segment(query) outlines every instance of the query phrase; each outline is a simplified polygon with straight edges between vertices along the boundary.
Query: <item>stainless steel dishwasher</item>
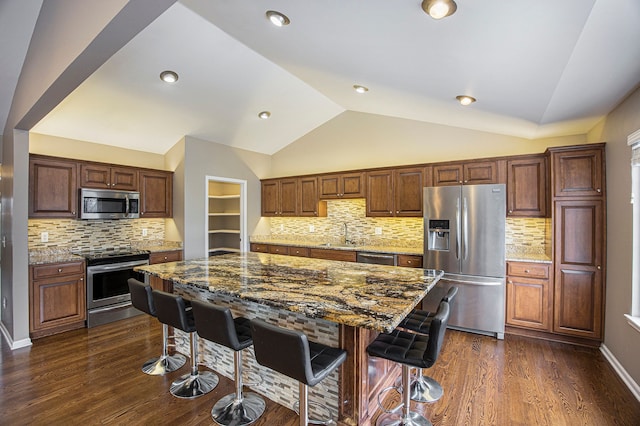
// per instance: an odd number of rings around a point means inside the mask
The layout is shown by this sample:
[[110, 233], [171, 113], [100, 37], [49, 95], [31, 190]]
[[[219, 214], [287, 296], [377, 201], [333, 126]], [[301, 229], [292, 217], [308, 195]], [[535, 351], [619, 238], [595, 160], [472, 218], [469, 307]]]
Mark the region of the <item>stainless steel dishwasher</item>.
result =
[[377, 264], [384, 265], [397, 266], [396, 256], [394, 254], [390, 254], [370, 252], [358, 252], [356, 260], [358, 264], [359, 263]]

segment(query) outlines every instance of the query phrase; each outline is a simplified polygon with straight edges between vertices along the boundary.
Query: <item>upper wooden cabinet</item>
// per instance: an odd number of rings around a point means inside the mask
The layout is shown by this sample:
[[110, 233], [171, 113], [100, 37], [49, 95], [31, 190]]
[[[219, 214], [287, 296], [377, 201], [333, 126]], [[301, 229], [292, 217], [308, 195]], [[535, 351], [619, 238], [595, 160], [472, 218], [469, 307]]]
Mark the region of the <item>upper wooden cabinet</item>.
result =
[[76, 161], [47, 157], [31, 156], [29, 162], [29, 217], [38, 218], [76, 218], [77, 202], [77, 165]]
[[577, 146], [554, 148], [547, 149], [551, 156], [553, 195], [555, 197], [579, 197], [592, 196], [601, 197], [605, 191], [604, 168], [604, 144], [595, 144]]
[[318, 181], [317, 177], [313, 176], [311, 177], [303, 177], [298, 179], [298, 196], [297, 198], [298, 216], [322, 217], [326, 217], [327, 213], [326, 208], [326, 202], [319, 200], [318, 193]]
[[110, 189], [132, 191], [138, 191], [138, 169], [129, 167], [115, 166], [111, 166], [99, 164], [87, 163], [80, 163], [80, 182], [79, 186], [85, 188]]
[[140, 195], [140, 218], [163, 218], [172, 217], [172, 205], [173, 173], [156, 170], [146, 170], [144, 169], [139, 171]]
[[322, 175], [318, 177], [319, 193], [319, 198], [324, 199], [355, 198], [365, 198], [365, 173], [342, 173], [340, 174], [336, 174]]
[[489, 184], [500, 183], [499, 161], [468, 161], [468, 162], [445, 164], [439, 165], [437, 164], [433, 166], [433, 186], [444, 186], [468, 184]]
[[405, 168], [389, 170], [367, 172], [367, 194], [366, 198], [367, 216], [374, 217], [422, 217], [423, 207], [424, 168]]
[[547, 214], [547, 192], [546, 185], [547, 179], [546, 156], [542, 155], [532, 155], [525, 158], [513, 159], [507, 160], [507, 216], [520, 217], [545, 217]]
[[262, 216], [297, 216], [298, 179], [294, 178], [285, 178], [283, 179], [276, 179], [266, 180], [261, 182], [262, 202]]

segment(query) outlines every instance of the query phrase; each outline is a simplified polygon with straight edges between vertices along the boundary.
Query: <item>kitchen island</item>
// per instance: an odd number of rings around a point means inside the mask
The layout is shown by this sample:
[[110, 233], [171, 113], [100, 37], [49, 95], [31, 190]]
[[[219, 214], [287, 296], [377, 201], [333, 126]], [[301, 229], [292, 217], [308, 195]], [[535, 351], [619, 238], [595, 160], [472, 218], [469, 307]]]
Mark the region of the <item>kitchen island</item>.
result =
[[[230, 307], [234, 316], [241, 315], [250, 318], [261, 318], [278, 325], [303, 331], [311, 340], [347, 350], [348, 358], [341, 368], [314, 388], [310, 388], [310, 401], [317, 401], [344, 425], [368, 424], [375, 410], [377, 393], [394, 380], [400, 370], [396, 365], [376, 358], [369, 359], [365, 347], [381, 332], [392, 331], [407, 314], [415, 307], [443, 275], [440, 271], [332, 261], [256, 253], [244, 253], [138, 267], [139, 271], [165, 280], [165, 287], [188, 298], [195, 298]], [[251, 386], [253, 390], [289, 408], [297, 398], [297, 382], [256, 364], [251, 349], [245, 357], [246, 370], [250, 376], [262, 377], [261, 381]], [[209, 342], [202, 341], [202, 352], [205, 363], [218, 372], [228, 377], [233, 377], [233, 363], [231, 351]], [[179, 347], [187, 354], [188, 343], [183, 335]]]

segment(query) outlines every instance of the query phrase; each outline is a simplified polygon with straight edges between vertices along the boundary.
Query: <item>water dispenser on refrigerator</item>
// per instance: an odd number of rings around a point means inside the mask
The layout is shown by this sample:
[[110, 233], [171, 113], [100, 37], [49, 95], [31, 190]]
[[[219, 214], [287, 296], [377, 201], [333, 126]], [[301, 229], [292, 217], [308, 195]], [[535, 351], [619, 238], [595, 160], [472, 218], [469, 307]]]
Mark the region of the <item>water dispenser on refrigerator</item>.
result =
[[449, 241], [450, 233], [449, 220], [429, 220], [428, 235], [428, 250], [448, 251], [450, 246]]

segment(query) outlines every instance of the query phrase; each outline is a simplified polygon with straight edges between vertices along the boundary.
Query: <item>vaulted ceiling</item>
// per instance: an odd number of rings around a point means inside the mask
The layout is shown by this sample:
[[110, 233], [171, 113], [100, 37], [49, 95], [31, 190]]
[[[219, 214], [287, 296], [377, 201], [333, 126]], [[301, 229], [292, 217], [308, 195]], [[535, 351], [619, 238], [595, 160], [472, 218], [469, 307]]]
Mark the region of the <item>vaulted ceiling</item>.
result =
[[[457, 13], [438, 21], [423, 13], [419, 0], [346, 0], [327, 2], [308, 0], [239, 1], [235, 0], [180, 0], [121, 49], [33, 128], [35, 132], [163, 154], [185, 135], [271, 155], [346, 110], [366, 112], [530, 138], [586, 133], [640, 83], [640, 2], [636, 0], [457, 0]], [[18, 70], [14, 60], [0, 62], [0, 75], [14, 88]], [[274, 27], [264, 15], [268, 8], [288, 15], [292, 23], [282, 28]], [[11, 96], [0, 91], [0, 123], [4, 124]], [[179, 80], [170, 86], [158, 78], [163, 69], [178, 72]], [[455, 101], [456, 94], [477, 97], [477, 102], [464, 108]], [[10, 21], [7, 3], [17, 0], [1, 0], [0, 24]], [[370, 89], [362, 95], [353, 90], [354, 83]], [[259, 111], [271, 111], [269, 120], [258, 119]]]

